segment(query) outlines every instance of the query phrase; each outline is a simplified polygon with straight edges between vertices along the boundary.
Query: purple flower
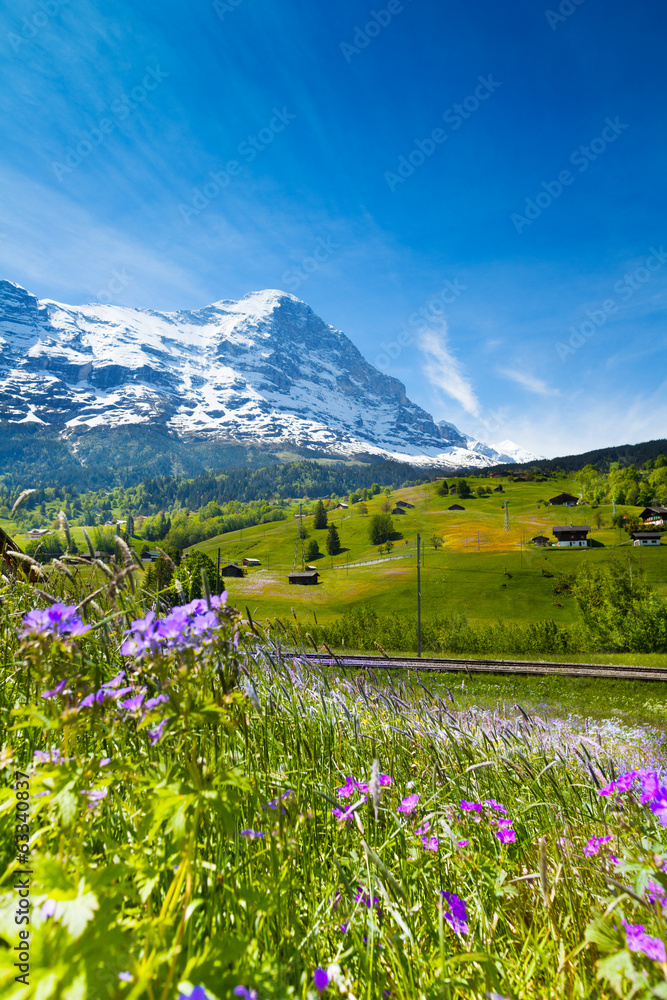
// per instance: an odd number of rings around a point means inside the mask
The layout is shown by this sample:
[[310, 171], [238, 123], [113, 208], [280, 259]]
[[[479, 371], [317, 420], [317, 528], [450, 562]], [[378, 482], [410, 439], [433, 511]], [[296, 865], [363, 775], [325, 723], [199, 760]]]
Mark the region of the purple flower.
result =
[[661, 825], [667, 826], [667, 789], [662, 785], [659, 789], [654, 801], [652, 802], [650, 807], [652, 811], [660, 821]]
[[349, 925], [348, 923], [342, 923], [340, 926], [340, 930], [343, 935], [347, 933]]
[[349, 797], [355, 793], [355, 790], [359, 791], [363, 793], [367, 793], [368, 787], [366, 782], [359, 782], [352, 776], [346, 776], [346, 784], [338, 788], [336, 792], [337, 796], [343, 798]]
[[363, 887], [359, 885], [357, 894], [355, 896], [355, 901], [360, 903], [367, 908], [376, 907], [378, 914], [380, 913], [379, 898], [373, 895], [372, 897], [364, 891]]
[[444, 917], [448, 922], [456, 934], [467, 934], [469, 931], [466, 903], [455, 894], [442, 890], [439, 893], [449, 906], [449, 910], [443, 913]]
[[130, 982], [134, 979], [129, 971], [123, 971], [118, 974], [118, 979], [122, 981], [126, 981]]
[[420, 799], [420, 795], [416, 793], [404, 797], [398, 807], [398, 812], [408, 814], [412, 813], [416, 807]]
[[258, 1000], [258, 994], [256, 990], [252, 989], [248, 989], [241, 985], [234, 988], [233, 993], [236, 996], [244, 998], [244, 1000]]
[[636, 951], [642, 953], [652, 960], [659, 962], [663, 962], [667, 961], [664, 942], [659, 938], [650, 936], [646, 934], [644, 925], [631, 925], [622, 920], [622, 923], [626, 933], [626, 938], [627, 946], [630, 951]]
[[[342, 810], [336, 807], [332, 808], [331, 812], [339, 822], [351, 821], [357, 804], [353, 804], [355, 805], [349, 806], [346, 810]], [[367, 797], [363, 796], [361, 801], [365, 802]]]
[[52, 899], [47, 899], [40, 908], [40, 914], [43, 919], [54, 917], [58, 909], [58, 905], [56, 901]]
[[465, 847], [469, 845], [470, 844], [470, 840], [466, 839], [462, 839], [462, 840], [457, 841], [457, 845], [461, 847]]
[[508, 827], [502, 827], [496, 831], [496, 837], [504, 844], [512, 843], [516, 841], [516, 834], [514, 830]]
[[61, 693], [66, 686], [68, 682], [67, 677], [58, 683], [55, 688], [48, 691], [43, 692], [41, 696], [44, 699], [49, 699]]
[[507, 813], [506, 807], [498, 802], [494, 799], [487, 799], [483, 801], [488, 807], [503, 814]]
[[585, 846], [584, 845], [583, 852], [584, 856], [589, 857], [597, 854], [602, 844], [607, 843], [612, 840], [612, 836], [606, 836], [597, 838], [595, 837], [590, 838]]
[[383, 774], [379, 774], [379, 782], [380, 786], [391, 786], [393, 783], [393, 779], [389, 775]]
[[482, 803], [469, 802], [465, 800], [460, 800], [460, 810], [467, 811], [482, 812]]
[[321, 968], [317, 968], [313, 975], [313, 980], [316, 990], [320, 993], [324, 992], [329, 987], [329, 977], [327, 972]]
[[434, 836], [429, 837], [422, 837], [422, 843], [424, 850], [428, 850], [434, 852], [438, 852], [439, 843], [439, 839]]
[[105, 788], [87, 790], [83, 790], [79, 793], [88, 797], [88, 808], [93, 809], [101, 800], [107, 796], [108, 792], [108, 788], [104, 787]]
[[[178, 1000], [211, 1000], [210, 996], [203, 986], [200, 985], [193, 988], [189, 995], [179, 994]], [[246, 995], [251, 996], [251, 993]], [[237, 995], [243, 995], [242, 993]]]
[[422, 837], [427, 833], [430, 828], [430, 821], [426, 820], [420, 826], [416, 828], [414, 832], [417, 837]]
[[653, 800], [657, 797], [660, 791], [660, 783], [657, 772], [653, 771], [647, 771], [642, 777], [642, 793], [640, 797], [640, 803], [644, 804]]
[[36, 609], [29, 612], [23, 617], [23, 627], [19, 634], [21, 638], [32, 635], [59, 637], [78, 636], [84, 634], [92, 627], [84, 624], [76, 614], [76, 606], [66, 606], [61, 603], [56, 603], [45, 609]]
[[100, 767], [108, 765], [111, 761], [111, 758], [104, 758], [100, 759], [99, 764]]
[[145, 692], [136, 695], [124, 701], [120, 702], [121, 707], [134, 714], [138, 714], [141, 708], [145, 696]]
[[667, 895], [664, 888], [659, 884], [650, 880], [647, 884], [645, 892], [648, 901], [651, 905], [660, 904], [663, 908], [667, 908]]
[[148, 734], [151, 746], [154, 746], [158, 742], [162, 735], [165, 727], [169, 719], [163, 719], [152, 729], [147, 729]]
[[262, 839], [265, 837], [265, 833], [260, 831], [255, 831], [249, 828], [239, 831], [240, 835], [245, 837], [249, 839]]
[[144, 708], [147, 712], [161, 703], [165, 703], [169, 701], [169, 696], [163, 693], [162, 693], [155, 697], [148, 699], [145, 703]]

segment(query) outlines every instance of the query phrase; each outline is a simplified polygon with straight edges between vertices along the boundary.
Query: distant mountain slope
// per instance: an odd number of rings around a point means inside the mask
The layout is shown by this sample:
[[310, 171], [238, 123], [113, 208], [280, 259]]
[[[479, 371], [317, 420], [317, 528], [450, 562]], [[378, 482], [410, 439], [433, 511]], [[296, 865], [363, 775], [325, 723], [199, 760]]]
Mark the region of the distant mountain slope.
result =
[[527, 459], [521, 465], [505, 463], [494, 466], [493, 471], [508, 471], [517, 472], [523, 467], [537, 466], [546, 471], [561, 469], [568, 471], [577, 471], [589, 464], [603, 471], [607, 471], [612, 463], [619, 463], [622, 468], [631, 465], [641, 466], [648, 460], [654, 460], [660, 455], [667, 455], [667, 439], [658, 439], [631, 445], [629, 444], [598, 449], [577, 455], [564, 456], [551, 459]]
[[112, 431], [149, 427], [155, 448], [166, 447], [171, 462], [184, 441], [200, 452], [255, 448], [263, 454], [364, 459], [379, 458], [452, 470], [478, 468], [528, 455], [508, 441], [499, 450], [468, 437], [446, 422], [437, 425], [429, 414], [408, 399], [403, 384], [373, 367], [346, 336], [320, 319], [307, 304], [284, 292], [269, 290], [250, 293], [239, 301], [222, 300], [199, 310], [168, 313], [98, 304], [71, 306], [38, 298], [16, 284], [0, 280], [0, 418], [12, 424], [36, 424], [56, 430], [75, 462], [86, 463], [87, 435], [95, 441], [118, 438]]

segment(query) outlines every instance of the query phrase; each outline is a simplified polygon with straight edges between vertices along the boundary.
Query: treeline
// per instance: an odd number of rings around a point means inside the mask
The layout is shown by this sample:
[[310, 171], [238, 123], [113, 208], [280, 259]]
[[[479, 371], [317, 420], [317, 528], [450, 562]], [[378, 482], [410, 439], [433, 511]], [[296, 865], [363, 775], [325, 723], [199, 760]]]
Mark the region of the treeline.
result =
[[623, 469], [632, 465], [641, 467], [648, 462], [654, 461], [661, 455], [667, 454], [667, 439], [657, 439], [652, 441], [631, 445], [624, 445], [598, 449], [580, 454], [541, 460], [537, 463], [533, 462], [511, 465], [507, 464], [495, 466], [491, 471], [508, 474], [519, 473], [529, 470], [537, 471], [541, 474], [550, 473], [556, 475], [564, 475], [581, 470], [590, 465], [600, 472], [608, 472], [615, 465]]

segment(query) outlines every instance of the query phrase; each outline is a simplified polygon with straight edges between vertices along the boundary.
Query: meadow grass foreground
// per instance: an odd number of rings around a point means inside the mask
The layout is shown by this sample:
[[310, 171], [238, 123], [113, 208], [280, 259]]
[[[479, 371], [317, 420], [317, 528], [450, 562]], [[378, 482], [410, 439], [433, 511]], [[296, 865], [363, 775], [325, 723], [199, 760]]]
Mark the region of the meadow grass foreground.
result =
[[[0, 992], [4, 998], [46, 1000], [282, 998], [546, 998], [667, 997], [665, 927], [667, 908], [667, 789], [659, 737], [630, 742], [621, 733], [538, 717], [517, 707], [477, 707], [413, 681], [324, 671], [213, 597], [156, 616], [135, 604], [128, 590], [113, 592], [108, 610], [45, 603], [36, 611], [34, 589], [18, 583], [0, 610], [4, 862], [1, 908]], [[16, 887], [29, 882], [29, 909]]]

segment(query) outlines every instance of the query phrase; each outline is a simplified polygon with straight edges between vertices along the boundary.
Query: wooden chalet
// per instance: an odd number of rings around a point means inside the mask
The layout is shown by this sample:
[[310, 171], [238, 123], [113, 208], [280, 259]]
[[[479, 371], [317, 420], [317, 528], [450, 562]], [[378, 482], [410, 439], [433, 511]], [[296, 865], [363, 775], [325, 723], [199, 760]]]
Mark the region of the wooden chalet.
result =
[[667, 507], [658, 505], [645, 508], [639, 516], [645, 524], [652, 526], [659, 527], [667, 526]]
[[576, 506], [578, 503], [578, 498], [566, 493], [561, 493], [548, 501], [550, 505], [555, 505]]
[[589, 542], [588, 535], [591, 529], [590, 526], [571, 526], [555, 527], [551, 530], [556, 539], [556, 545], [560, 547], [579, 548], [588, 547]]
[[653, 546], [661, 544], [662, 532], [658, 531], [654, 532], [648, 531], [638, 531], [630, 533], [634, 546]]
[[547, 536], [542, 535], [538, 535], [531, 539], [535, 546], [539, 547], [543, 547], [549, 545], [549, 540]]
[[220, 577], [244, 577], [244, 571], [243, 567], [233, 563], [231, 563], [220, 568]]
[[450, 511], [464, 511], [465, 509], [464, 507], [458, 504], [453, 504], [447, 509]]
[[288, 575], [289, 585], [317, 585], [320, 574], [316, 571], [297, 572], [293, 572]]
[[397, 505], [391, 512], [394, 515], [404, 515], [406, 514], [406, 510], [402, 507]]
[[402, 500], [401, 500], [396, 503], [397, 508], [398, 507], [402, 507], [406, 509], [414, 509], [415, 505], [409, 503], [409, 502]]
[[243, 566], [250, 566], [252, 567], [261, 565], [261, 561], [259, 559], [252, 557], [244, 557], [243, 562]]

